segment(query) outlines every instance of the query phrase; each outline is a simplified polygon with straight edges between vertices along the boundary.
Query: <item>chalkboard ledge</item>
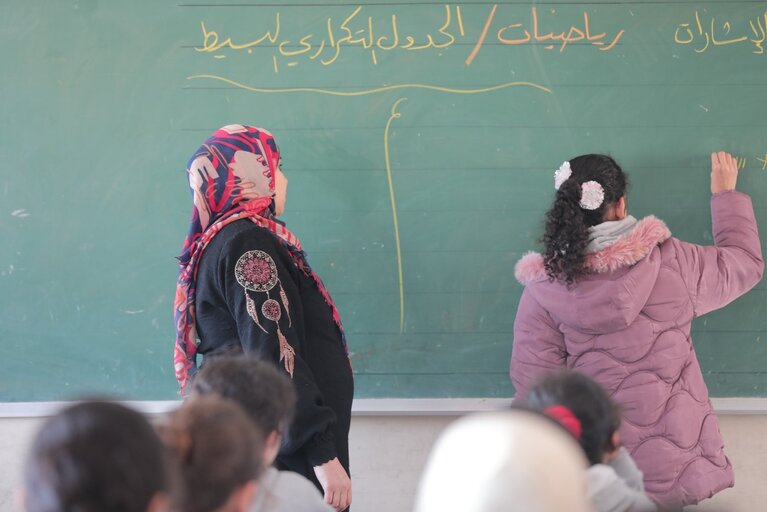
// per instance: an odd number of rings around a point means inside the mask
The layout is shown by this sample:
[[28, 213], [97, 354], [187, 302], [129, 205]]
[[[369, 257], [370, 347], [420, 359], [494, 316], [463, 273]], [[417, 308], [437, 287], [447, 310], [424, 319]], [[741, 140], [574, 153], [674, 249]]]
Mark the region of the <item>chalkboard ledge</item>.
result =
[[[480, 398], [434, 399], [354, 399], [352, 414], [359, 417], [374, 416], [456, 416], [469, 413], [494, 411], [508, 408], [511, 402], [510, 398], [490, 399]], [[0, 402], [0, 418], [30, 418], [50, 416], [63, 407], [67, 406], [70, 402]], [[726, 398], [711, 398], [715, 411], [721, 415], [752, 415], [767, 414], [767, 398], [750, 398], [728, 397]], [[179, 402], [175, 401], [127, 401], [123, 403], [149, 415], [162, 414], [178, 406]]]

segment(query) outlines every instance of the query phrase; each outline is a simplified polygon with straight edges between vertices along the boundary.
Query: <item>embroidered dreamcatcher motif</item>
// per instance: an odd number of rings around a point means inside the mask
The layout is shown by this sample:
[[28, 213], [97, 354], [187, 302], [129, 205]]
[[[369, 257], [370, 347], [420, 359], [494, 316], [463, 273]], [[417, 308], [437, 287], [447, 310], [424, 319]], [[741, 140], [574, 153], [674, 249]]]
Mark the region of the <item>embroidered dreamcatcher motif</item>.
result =
[[[238, 282], [244, 289], [247, 311], [249, 315], [263, 332], [268, 333], [259, 320], [258, 308], [248, 292], [267, 293], [267, 299], [261, 306], [261, 314], [265, 319], [275, 322], [280, 349], [280, 359], [289, 375], [293, 377], [295, 353], [280, 329], [279, 321], [281, 318], [283, 306], [288, 316], [289, 325], [293, 325], [289, 311], [289, 304], [287, 296], [278, 277], [277, 269], [274, 261], [270, 255], [261, 250], [252, 250], [243, 254], [238, 260], [235, 266], [235, 276]], [[279, 290], [278, 295], [283, 304], [272, 298], [270, 293], [279, 283]]]

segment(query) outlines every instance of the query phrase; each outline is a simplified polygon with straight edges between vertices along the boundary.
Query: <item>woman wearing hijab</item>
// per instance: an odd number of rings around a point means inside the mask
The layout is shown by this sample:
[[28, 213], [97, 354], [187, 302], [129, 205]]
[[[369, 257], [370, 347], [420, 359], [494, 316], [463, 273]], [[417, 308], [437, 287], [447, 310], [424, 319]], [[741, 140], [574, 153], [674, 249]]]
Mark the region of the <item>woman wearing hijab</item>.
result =
[[342, 325], [337, 309], [319, 277], [314, 274], [298, 239], [278, 218], [285, 208], [287, 181], [280, 169], [280, 154], [273, 136], [264, 129], [231, 124], [218, 130], [190, 158], [187, 168], [194, 204], [191, 224], [180, 258], [180, 271], [174, 307], [176, 327], [175, 372], [183, 393], [197, 367], [197, 354], [207, 357], [245, 353], [273, 362], [293, 380], [298, 396], [295, 420], [285, 437], [276, 464], [278, 468], [295, 471], [312, 480], [325, 494], [325, 500], [340, 512], [351, 504], [351, 482], [349, 478], [348, 439], [353, 391], [353, 378]]

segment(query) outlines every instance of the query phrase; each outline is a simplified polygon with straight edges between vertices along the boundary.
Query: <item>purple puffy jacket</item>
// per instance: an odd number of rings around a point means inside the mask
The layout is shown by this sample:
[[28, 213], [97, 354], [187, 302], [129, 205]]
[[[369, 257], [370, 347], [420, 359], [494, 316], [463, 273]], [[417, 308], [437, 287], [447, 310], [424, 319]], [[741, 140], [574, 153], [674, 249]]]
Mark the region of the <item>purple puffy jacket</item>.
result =
[[569, 288], [560, 282], [547, 279], [541, 254], [529, 253], [516, 266], [516, 278], [525, 286], [516, 315], [510, 376], [520, 398], [544, 372], [567, 367], [585, 373], [604, 386], [624, 411], [621, 438], [644, 473], [647, 494], [663, 506], [693, 504], [735, 484], [732, 467], [723, 450], [723, 441], [690, 336], [692, 318], [723, 307], [753, 287], [761, 279], [764, 266], [758, 232], [750, 198], [741, 192], [729, 191], [713, 195], [711, 205], [715, 246], [701, 246], [674, 239], [664, 223], [652, 216], [639, 221], [632, 231], [606, 248], [587, 257], [587, 266], [592, 272]]

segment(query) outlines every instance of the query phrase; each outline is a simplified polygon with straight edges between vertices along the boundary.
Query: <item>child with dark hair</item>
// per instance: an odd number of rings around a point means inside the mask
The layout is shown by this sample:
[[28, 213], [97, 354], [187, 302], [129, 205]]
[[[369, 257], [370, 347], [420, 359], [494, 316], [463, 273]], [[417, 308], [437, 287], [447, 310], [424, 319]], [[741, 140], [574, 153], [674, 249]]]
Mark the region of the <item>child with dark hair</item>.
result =
[[646, 492], [659, 504], [671, 507], [694, 504], [734, 484], [733, 469], [724, 452], [720, 430], [690, 337], [693, 318], [724, 306], [750, 290], [762, 277], [764, 263], [751, 198], [735, 189], [739, 167], [731, 155], [723, 152], [711, 154], [711, 209], [714, 246], [700, 246], [673, 238], [666, 224], [652, 216], [639, 220], [627, 214], [627, 178], [619, 165], [607, 155], [584, 155], [565, 162], [554, 175], [556, 194], [546, 217], [542, 254], [530, 253], [516, 265], [516, 277], [524, 286], [515, 321], [510, 376], [519, 397], [524, 397], [534, 382], [550, 371], [566, 368], [579, 370], [595, 379], [623, 408], [622, 440], [645, 475]]
[[587, 492], [595, 507], [595, 512], [651, 512], [656, 510], [656, 506], [644, 493], [643, 475], [625, 448], [620, 446], [618, 430], [621, 422], [619, 410], [606, 393], [596, 382], [582, 374], [571, 371], [561, 371], [549, 375], [532, 388], [527, 396], [526, 405], [532, 409], [541, 411], [562, 425], [580, 444], [591, 466], [587, 472]]
[[283, 433], [289, 428], [296, 402], [296, 394], [290, 381], [272, 365], [253, 357], [230, 357], [216, 358], [205, 363], [193, 379], [191, 389], [193, 397], [214, 394], [232, 400], [242, 407], [265, 437], [263, 463], [267, 468], [259, 483], [259, 491], [251, 507], [251, 512], [329, 512], [333, 509], [326, 503], [314, 484], [300, 474], [289, 471], [279, 471], [272, 466], [279, 451]]
[[178, 480], [174, 486], [172, 498], [174, 512], [247, 512], [254, 498], [258, 479], [263, 469], [261, 459], [258, 455], [262, 449], [263, 439], [239, 406], [233, 402], [219, 397], [201, 397], [186, 402], [178, 409], [170, 414], [158, 429], [163, 440], [172, 453]]
[[27, 512], [157, 512], [164, 511], [167, 503], [166, 491], [168, 486], [163, 445], [152, 427], [140, 413], [115, 403], [94, 401], [80, 403], [64, 409], [46, 422], [35, 437], [26, 463], [22, 503]]

